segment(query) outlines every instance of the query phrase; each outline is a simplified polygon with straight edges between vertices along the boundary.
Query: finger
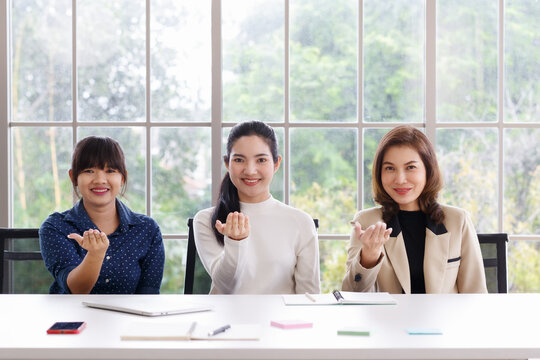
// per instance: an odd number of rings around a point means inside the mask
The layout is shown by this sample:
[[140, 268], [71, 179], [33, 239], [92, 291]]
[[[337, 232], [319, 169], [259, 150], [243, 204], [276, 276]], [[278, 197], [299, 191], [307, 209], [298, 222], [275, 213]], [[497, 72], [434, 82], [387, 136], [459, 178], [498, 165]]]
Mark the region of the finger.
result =
[[99, 239], [104, 246], [105, 244], [108, 248], [109, 242], [107, 235], [103, 232], [100, 232], [98, 235]]
[[362, 236], [365, 232], [366, 231], [362, 230], [362, 227], [360, 223], [356, 222], [354, 225], [355, 233], [358, 239]]
[[216, 220], [215, 226], [217, 231], [224, 236], [225, 226], [220, 220]]
[[231, 228], [233, 233], [237, 233], [238, 231], [238, 221], [239, 219], [238, 212], [233, 213], [232, 224]]
[[74, 233], [70, 233], [72, 234], [67, 235], [67, 237], [74, 240], [81, 246], [82, 246], [84, 239], [81, 235]]

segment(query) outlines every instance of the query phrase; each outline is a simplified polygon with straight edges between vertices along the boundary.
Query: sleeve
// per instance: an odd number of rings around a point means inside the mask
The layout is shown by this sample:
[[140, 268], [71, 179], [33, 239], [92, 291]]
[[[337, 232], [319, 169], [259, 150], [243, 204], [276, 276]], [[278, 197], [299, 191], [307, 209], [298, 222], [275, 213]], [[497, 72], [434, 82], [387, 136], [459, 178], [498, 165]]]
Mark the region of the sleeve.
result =
[[211, 212], [207, 209], [199, 212], [194, 218], [194, 234], [197, 251], [202, 262], [206, 270], [212, 279], [213, 287], [221, 294], [229, 294], [234, 293], [239, 278], [245, 266], [247, 245], [250, 240], [249, 236], [245, 239], [239, 241], [233, 240], [227, 237], [224, 238], [224, 246], [221, 246], [217, 241], [210, 223], [211, 219]]
[[[348, 250], [348, 257], [346, 263], [346, 272], [342, 284], [342, 291], [367, 292], [379, 291], [376, 280], [385, 258], [383, 253], [377, 264], [373, 268], [367, 269], [360, 264], [360, 258], [362, 246], [361, 242], [356, 236], [354, 228], [351, 231], [350, 240]], [[361, 223], [363, 229], [370, 225], [361, 222], [360, 213], [359, 213], [354, 217], [353, 222], [357, 221]]]
[[462, 230], [461, 259], [460, 265], [457, 278], [458, 293], [487, 293], [487, 288], [482, 256], [480, 246], [476, 232], [471, 220], [469, 214], [465, 212], [465, 219], [463, 223]]
[[136, 294], [160, 294], [160, 288], [163, 276], [165, 256], [164, 246], [160, 229], [156, 222], [153, 219], [154, 225], [150, 228], [154, 231], [148, 234], [149, 239], [151, 239], [147, 254], [144, 257], [141, 262], [141, 275], [135, 291]]
[[68, 234], [64, 233], [54, 225], [50, 217], [40, 226], [39, 233], [40, 249], [47, 269], [51, 274], [55, 280], [56, 284], [60, 287], [62, 293], [67, 294], [71, 293], [67, 284], [67, 279], [70, 272], [82, 262], [84, 255], [78, 250], [82, 250], [78, 244], [74, 240], [67, 238]]
[[303, 294], [307, 292], [316, 294], [320, 292], [320, 263], [318, 237], [316, 229], [313, 220], [307, 215], [306, 215], [308, 219], [305, 225], [300, 230], [300, 235], [302, 239], [300, 243], [300, 247], [296, 257], [295, 278], [296, 289], [295, 290], [297, 294]]

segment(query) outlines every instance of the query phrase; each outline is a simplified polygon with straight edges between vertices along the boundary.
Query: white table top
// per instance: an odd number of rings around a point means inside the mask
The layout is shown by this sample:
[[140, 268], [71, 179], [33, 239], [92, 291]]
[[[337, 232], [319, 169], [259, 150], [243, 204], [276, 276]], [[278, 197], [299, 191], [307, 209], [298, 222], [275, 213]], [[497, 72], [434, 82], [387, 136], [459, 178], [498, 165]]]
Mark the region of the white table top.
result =
[[[488, 294], [484, 295], [395, 295], [398, 305], [363, 305], [285, 306], [280, 295], [155, 295], [155, 302], [166, 297], [214, 306], [213, 311], [151, 318], [84, 307], [81, 302], [90, 298], [95, 301], [99, 296], [61, 295], [0, 295], [0, 359], [278, 359], [517, 359], [540, 358], [540, 294]], [[168, 322], [175, 323], [191, 321], [220, 325], [227, 323], [261, 324], [262, 328], [260, 341], [121, 341], [120, 336], [124, 328], [135, 322], [163, 323]], [[79, 335], [46, 335], [46, 329], [56, 321], [87, 321], [87, 328]], [[313, 322], [313, 328], [285, 330], [269, 326], [271, 320], [298, 319]], [[347, 326], [359, 326], [371, 330], [371, 336], [337, 336], [337, 330]], [[443, 335], [409, 335], [405, 328], [441, 328]]]

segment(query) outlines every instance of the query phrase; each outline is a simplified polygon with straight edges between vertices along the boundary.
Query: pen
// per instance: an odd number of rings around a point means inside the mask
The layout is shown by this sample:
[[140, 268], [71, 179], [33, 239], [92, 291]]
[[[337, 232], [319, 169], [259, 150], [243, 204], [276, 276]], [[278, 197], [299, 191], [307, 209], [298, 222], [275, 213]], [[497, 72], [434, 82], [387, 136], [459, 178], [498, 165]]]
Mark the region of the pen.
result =
[[188, 331], [189, 337], [190, 335], [190, 338], [193, 333], [196, 327], [197, 323], [198, 322], [193, 322], [189, 330]]
[[316, 300], [312, 295], [307, 292], [306, 291], [305, 295], [307, 298], [313, 302], [316, 302]]
[[231, 327], [228, 323], [227, 325], [225, 325], [212, 331], [208, 332], [208, 336], [214, 336], [220, 333], [224, 332], [230, 328]]
[[345, 300], [344, 299], [340, 292], [338, 290], [334, 290], [333, 293], [333, 294], [338, 302], [341, 303]]

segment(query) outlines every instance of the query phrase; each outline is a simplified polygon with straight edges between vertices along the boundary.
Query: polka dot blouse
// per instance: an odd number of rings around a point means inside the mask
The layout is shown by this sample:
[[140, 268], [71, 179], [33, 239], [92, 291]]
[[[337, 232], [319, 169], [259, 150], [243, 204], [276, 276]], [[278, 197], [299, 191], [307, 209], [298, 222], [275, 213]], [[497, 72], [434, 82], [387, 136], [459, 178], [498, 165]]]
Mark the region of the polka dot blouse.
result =
[[[107, 250], [97, 282], [90, 294], [158, 294], [162, 280], [164, 265], [164, 248], [161, 234], [158, 224], [150, 217], [133, 212], [120, 201], [116, 200], [117, 211], [120, 219], [120, 224], [116, 231], [108, 236], [110, 245]], [[55, 280], [49, 289], [51, 294], [70, 294], [67, 282], [68, 274], [81, 263], [87, 252], [74, 240], [66, 236], [71, 233], [77, 233], [81, 235], [88, 229], [97, 229], [96, 225], [91, 221], [83, 205], [82, 199], [73, 208], [64, 212], [51, 214], [45, 222], [40, 227], [39, 234], [41, 251], [48, 271], [52, 274]]]

